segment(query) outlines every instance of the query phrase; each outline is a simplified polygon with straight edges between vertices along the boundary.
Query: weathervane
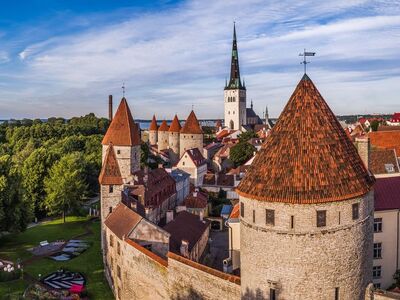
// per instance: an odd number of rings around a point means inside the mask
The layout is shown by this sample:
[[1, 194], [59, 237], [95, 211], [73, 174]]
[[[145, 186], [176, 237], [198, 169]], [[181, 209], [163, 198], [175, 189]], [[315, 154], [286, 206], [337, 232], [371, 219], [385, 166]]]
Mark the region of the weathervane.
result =
[[122, 87], [123, 93], [123, 97], [125, 97], [125, 85], [124, 81]]
[[307, 61], [306, 58], [308, 56], [315, 56], [316, 53], [314, 52], [307, 52], [305, 48], [304, 51], [304, 52], [299, 54], [299, 56], [303, 56], [303, 61], [299, 64], [303, 64], [304, 66], [304, 72], [306, 75], [306, 65], [311, 62], [309, 61]]

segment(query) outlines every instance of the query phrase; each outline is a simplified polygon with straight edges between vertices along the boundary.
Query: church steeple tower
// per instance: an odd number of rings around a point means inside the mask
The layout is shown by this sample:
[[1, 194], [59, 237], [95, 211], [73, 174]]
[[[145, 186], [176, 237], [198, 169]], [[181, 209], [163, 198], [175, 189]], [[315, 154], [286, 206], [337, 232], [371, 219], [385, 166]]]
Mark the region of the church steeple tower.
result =
[[245, 89], [244, 83], [243, 85], [240, 78], [239, 62], [237, 45], [236, 30], [235, 24], [234, 22], [233, 35], [232, 49], [231, 60], [231, 66], [230, 79], [228, 85], [226, 85], [225, 89]]
[[231, 64], [230, 77], [229, 82], [225, 84], [224, 95], [224, 125], [230, 129], [236, 130], [240, 130], [242, 125], [247, 125], [246, 110], [246, 88], [243, 80], [243, 83], [240, 77], [239, 62], [237, 45], [236, 28], [234, 23], [233, 32], [233, 37], [231, 57]]

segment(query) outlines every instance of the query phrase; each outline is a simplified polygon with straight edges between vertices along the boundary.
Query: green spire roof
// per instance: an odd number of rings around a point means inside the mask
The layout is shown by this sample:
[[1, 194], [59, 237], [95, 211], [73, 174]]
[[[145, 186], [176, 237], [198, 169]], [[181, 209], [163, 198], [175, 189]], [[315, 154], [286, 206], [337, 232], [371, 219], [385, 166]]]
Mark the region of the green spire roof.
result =
[[239, 63], [238, 54], [237, 44], [236, 35], [236, 30], [235, 25], [234, 23], [233, 34], [232, 54], [231, 61], [231, 68], [230, 79], [228, 85], [226, 85], [225, 89], [245, 89], [245, 87], [242, 83], [240, 79]]

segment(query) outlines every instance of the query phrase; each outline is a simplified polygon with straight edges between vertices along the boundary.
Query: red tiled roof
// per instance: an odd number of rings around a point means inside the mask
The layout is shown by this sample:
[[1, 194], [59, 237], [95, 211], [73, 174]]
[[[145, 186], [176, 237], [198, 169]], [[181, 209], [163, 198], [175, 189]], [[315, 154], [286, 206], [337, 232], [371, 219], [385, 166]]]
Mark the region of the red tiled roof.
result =
[[102, 145], [107, 145], [111, 143], [116, 146], [127, 146], [140, 145], [140, 141], [139, 130], [138, 125], [134, 123], [129, 107], [125, 98], [122, 99], [115, 115], [102, 141]]
[[357, 152], [355, 147], [309, 77], [305, 74], [290, 98], [279, 119], [264, 143], [237, 189], [239, 195], [254, 199], [267, 201], [304, 204], [311, 203], [321, 203], [344, 200], [360, 196], [366, 194], [372, 187], [374, 180], [369, 174]]
[[165, 200], [171, 196], [176, 193], [176, 184], [174, 179], [168, 174], [164, 168], [157, 168], [159, 169], [147, 170], [149, 171], [141, 170], [137, 171], [133, 174], [136, 179], [134, 181], [134, 186], [129, 186], [129, 195], [139, 199], [141, 203], [144, 207], [157, 207], [161, 205]]
[[399, 172], [398, 166], [397, 163], [397, 157], [396, 157], [394, 149], [371, 149], [369, 163], [369, 168], [371, 172], [375, 175], [380, 174], [385, 174], [389, 173], [386, 170], [385, 165], [388, 164], [392, 164], [394, 168], [394, 172]]
[[239, 218], [240, 211], [240, 207], [238, 202], [235, 206], [234, 204], [234, 206], [229, 217], [229, 219], [234, 219]]
[[162, 123], [158, 129], [158, 131], [168, 131], [169, 129], [169, 128], [167, 124], [166, 120], [162, 120], [164, 121]]
[[178, 118], [176, 114], [169, 128], [169, 132], [180, 132], [181, 128], [181, 126]]
[[155, 115], [153, 115], [152, 121], [149, 128], [150, 131], [157, 131], [158, 127], [157, 122]]
[[399, 130], [400, 132], [400, 126], [390, 126], [382, 125], [378, 127], [378, 131], [395, 131]]
[[396, 123], [400, 122], [400, 113], [394, 113], [391, 119], [390, 120], [391, 122]]
[[166, 224], [163, 229], [171, 234], [170, 239], [170, 251], [175, 253], [180, 254], [180, 247], [183, 239], [189, 241], [189, 251], [191, 251], [196, 244], [200, 239], [210, 224], [208, 220], [201, 221], [199, 216], [190, 213], [186, 211], [181, 211], [183, 212], [178, 213], [174, 220]]
[[198, 167], [206, 163], [206, 161], [205, 159], [198, 148], [191, 148], [193, 149], [189, 149], [182, 155], [188, 154], [188, 155], [195, 165], [197, 167]]
[[370, 141], [371, 145], [379, 148], [390, 149], [395, 149], [397, 155], [400, 156], [400, 131], [377, 131], [375, 132], [371, 132], [369, 133]]
[[208, 203], [208, 195], [205, 194], [201, 192], [192, 192], [185, 198], [184, 202], [184, 206], [188, 207], [189, 208], [206, 208]]
[[118, 163], [115, 154], [112, 144], [110, 144], [107, 149], [107, 150], [102, 168], [99, 177], [99, 183], [102, 185], [122, 185], [123, 183]]
[[192, 110], [187, 119], [182, 129], [181, 128], [181, 133], [204, 134], [201, 128], [197, 118], [193, 110]]
[[375, 211], [387, 210], [394, 209], [400, 209], [400, 176], [396, 176], [398, 177], [377, 178], [374, 186], [375, 206]]
[[119, 203], [105, 221], [105, 225], [120, 239], [123, 240], [132, 230], [137, 224], [141, 221], [142, 217], [122, 203]]

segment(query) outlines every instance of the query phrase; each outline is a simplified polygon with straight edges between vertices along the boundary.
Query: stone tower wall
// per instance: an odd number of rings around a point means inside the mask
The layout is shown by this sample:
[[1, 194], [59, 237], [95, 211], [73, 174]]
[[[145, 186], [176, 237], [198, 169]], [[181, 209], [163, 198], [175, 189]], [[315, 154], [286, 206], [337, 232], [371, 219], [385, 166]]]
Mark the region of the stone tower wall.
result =
[[[113, 146], [118, 163], [120, 170], [122, 178], [125, 179], [131, 175], [134, 172], [140, 169], [140, 154], [141, 152], [140, 145], [130, 146], [117, 146], [115, 145]], [[102, 158], [103, 164], [108, 145], [103, 145], [102, 152], [103, 153]]]
[[169, 141], [169, 132], [167, 131], [159, 131], [158, 134], [158, 150], [161, 150], [168, 149]]
[[180, 156], [180, 133], [178, 132], [169, 132], [169, 142], [170, 156], [172, 160], [171, 162], [174, 164], [179, 160]]
[[194, 148], [198, 148], [203, 155], [203, 134], [197, 134], [181, 133], [180, 136], [180, 145], [179, 158], [183, 155], [186, 150]]
[[[373, 205], [373, 191], [363, 197], [344, 201], [321, 204], [291, 204], [261, 201], [240, 197], [240, 202], [244, 204], [244, 215], [241, 219], [241, 285], [242, 299], [254, 299], [254, 295], [261, 295], [269, 300], [270, 287], [276, 289], [277, 299], [285, 300], [310, 299], [335, 299], [335, 288], [339, 287], [340, 299], [363, 299], [367, 285], [372, 281]], [[326, 227], [316, 227], [316, 210], [326, 210]], [[266, 225], [266, 209], [275, 210], [275, 225]], [[359, 217], [356, 221], [352, 219], [352, 203], [360, 203]], [[291, 216], [294, 216], [294, 229], [291, 229]], [[253, 221], [253, 209], [255, 221]]]
[[230, 129], [230, 123], [232, 120], [234, 125], [233, 129], [238, 130], [240, 129], [242, 124], [247, 124], [246, 115], [246, 91], [237, 89], [230, 89], [224, 91], [224, 117], [225, 121], [224, 125]]
[[155, 130], [150, 130], [149, 133], [149, 141], [150, 145], [157, 145], [158, 139], [158, 132]]

